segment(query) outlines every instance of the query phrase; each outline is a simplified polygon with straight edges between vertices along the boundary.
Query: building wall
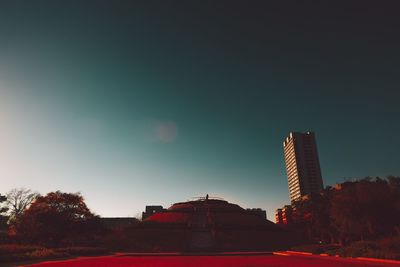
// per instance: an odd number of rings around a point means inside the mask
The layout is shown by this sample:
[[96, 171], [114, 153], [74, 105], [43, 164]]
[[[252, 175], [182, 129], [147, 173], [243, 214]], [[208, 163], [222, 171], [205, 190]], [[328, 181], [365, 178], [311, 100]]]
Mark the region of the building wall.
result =
[[139, 223], [139, 221], [137, 218], [129, 217], [101, 217], [100, 220], [101, 224], [105, 227], [109, 229], [117, 229], [124, 228], [126, 227], [135, 225]]
[[283, 224], [282, 213], [282, 209], [277, 209], [275, 214], [275, 218], [276, 224]]
[[144, 220], [149, 217], [153, 215], [154, 214], [165, 211], [165, 210], [162, 206], [156, 205], [157, 206], [154, 205], [150, 206], [146, 206], [144, 212], [142, 212], [142, 220]]
[[251, 208], [253, 209], [248, 208], [250, 209], [246, 209], [249, 213], [253, 214], [265, 220], [267, 220], [267, 215], [266, 210], [264, 210], [260, 208]]
[[275, 214], [276, 224], [287, 225], [287, 224], [291, 224], [293, 221], [293, 208], [289, 205], [285, 205], [283, 208], [279, 209], [277, 209]]

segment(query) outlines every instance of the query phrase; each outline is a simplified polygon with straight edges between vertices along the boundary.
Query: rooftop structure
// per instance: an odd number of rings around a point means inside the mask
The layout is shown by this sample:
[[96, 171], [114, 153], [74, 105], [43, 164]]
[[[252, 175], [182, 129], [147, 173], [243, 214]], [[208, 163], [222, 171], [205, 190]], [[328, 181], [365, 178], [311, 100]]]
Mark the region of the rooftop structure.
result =
[[143, 212], [142, 213], [142, 220], [144, 220], [149, 217], [153, 215], [154, 214], [161, 212], [165, 210], [162, 205], [150, 205], [145, 207], [145, 211]]
[[200, 222], [204, 224], [207, 227], [222, 225], [234, 225], [238, 226], [259, 225], [264, 225], [270, 223], [270, 222], [264, 219], [262, 214], [260, 215], [261, 211], [257, 211], [250, 209], [247, 210], [235, 204], [230, 203], [220, 198], [208, 197], [195, 198], [197, 199], [173, 204], [171, 207], [161, 212], [156, 213], [145, 220], [148, 222], [155, 222], [177, 224], [181, 224], [190, 227], [196, 225]]

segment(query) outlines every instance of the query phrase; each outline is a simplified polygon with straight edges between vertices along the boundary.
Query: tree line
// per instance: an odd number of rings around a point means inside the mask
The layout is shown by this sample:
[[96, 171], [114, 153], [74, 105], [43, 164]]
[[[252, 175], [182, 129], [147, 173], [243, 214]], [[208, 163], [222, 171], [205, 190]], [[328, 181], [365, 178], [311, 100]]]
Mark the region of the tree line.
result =
[[48, 246], [62, 246], [95, 244], [96, 238], [100, 238], [101, 234], [104, 230], [100, 224], [99, 217], [92, 213], [86, 205], [82, 196], [78, 193], [64, 193], [59, 191], [51, 192], [44, 196], [41, 195], [28, 189], [14, 189], [5, 195], [0, 195], [0, 211], [2, 215], [3, 240], [14, 242], [38, 244]]
[[326, 243], [336, 243], [347, 244], [354, 241], [365, 240], [375, 240], [385, 237], [400, 235], [400, 177], [389, 176], [385, 178], [377, 177], [375, 178], [367, 177], [361, 180], [349, 181], [339, 184], [334, 187], [326, 187], [323, 191], [318, 194], [313, 194], [293, 203], [293, 223], [287, 227], [305, 234], [308, 239], [316, 241], [322, 241]]
[[[360, 180], [343, 182], [334, 187], [327, 187], [318, 194], [313, 194], [291, 204], [294, 209], [291, 223], [287, 227], [302, 234], [309, 240], [346, 244], [360, 240], [376, 240], [384, 237], [400, 235], [400, 177], [391, 176], [384, 178], [372, 178], [368, 177]], [[104, 238], [106, 231], [100, 221], [100, 217], [91, 212], [86, 205], [83, 197], [78, 193], [51, 192], [43, 196], [28, 189], [13, 189], [5, 195], [0, 195], [0, 219], [0, 237], [7, 242], [16, 242], [37, 244], [50, 246], [98, 245]]]

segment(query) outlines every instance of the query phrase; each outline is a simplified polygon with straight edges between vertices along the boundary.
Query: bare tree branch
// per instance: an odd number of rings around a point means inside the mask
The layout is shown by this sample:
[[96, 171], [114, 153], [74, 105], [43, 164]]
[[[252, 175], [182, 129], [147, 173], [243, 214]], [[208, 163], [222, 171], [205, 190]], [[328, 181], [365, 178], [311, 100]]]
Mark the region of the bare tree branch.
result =
[[37, 192], [33, 192], [29, 189], [21, 188], [14, 188], [8, 192], [6, 196], [7, 196], [6, 204], [8, 207], [8, 214], [9, 214], [11, 218], [15, 218], [22, 214], [29, 206], [39, 195]]

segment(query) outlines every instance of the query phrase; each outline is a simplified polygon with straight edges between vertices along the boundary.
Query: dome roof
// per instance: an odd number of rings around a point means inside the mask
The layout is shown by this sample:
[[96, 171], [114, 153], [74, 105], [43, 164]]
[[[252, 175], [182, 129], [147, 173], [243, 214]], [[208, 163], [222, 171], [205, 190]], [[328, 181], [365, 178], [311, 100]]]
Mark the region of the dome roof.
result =
[[177, 203], [173, 204], [169, 209], [168, 207], [168, 211], [189, 211], [193, 212], [199, 209], [206, 209], [212, 211], [243, 211], [244, 209], [239, 206], [235, 204], [230, 203], [224, 200], [216, 199], [199, 199], [199, 200], [184, 202]]
[[244, 209], [238, 205], [230, 203], [224, 200], [206, 197], [208, 198], [202, 198], [192, 201], [182, 202], [174, 204], [164, 212], [156, 213], [145, 220], [144, 223], [177, 224], [193, 227], [200, 224], [207, 228], [207, 226], [214, 227], [225, 227], [240, 226], [244, 227], [265, 226], [275, 226], [273, 223], [258, 216], [253, 212]]
[[167, 209], [161, 212], [153, 214], [138, 225], [136, 235], [143, 238], [142, 244], [172, 251], [227, 251], [260, 250], [264, 251], [268, 250], [287, 249], [297, 242], [294, 234], [281, 228], [270, 221], [266, 220], [258, 210], [247, 210], [237, 205], [221, 199], [211, 198], [207, 197], [185, 202], [176, 203]]

